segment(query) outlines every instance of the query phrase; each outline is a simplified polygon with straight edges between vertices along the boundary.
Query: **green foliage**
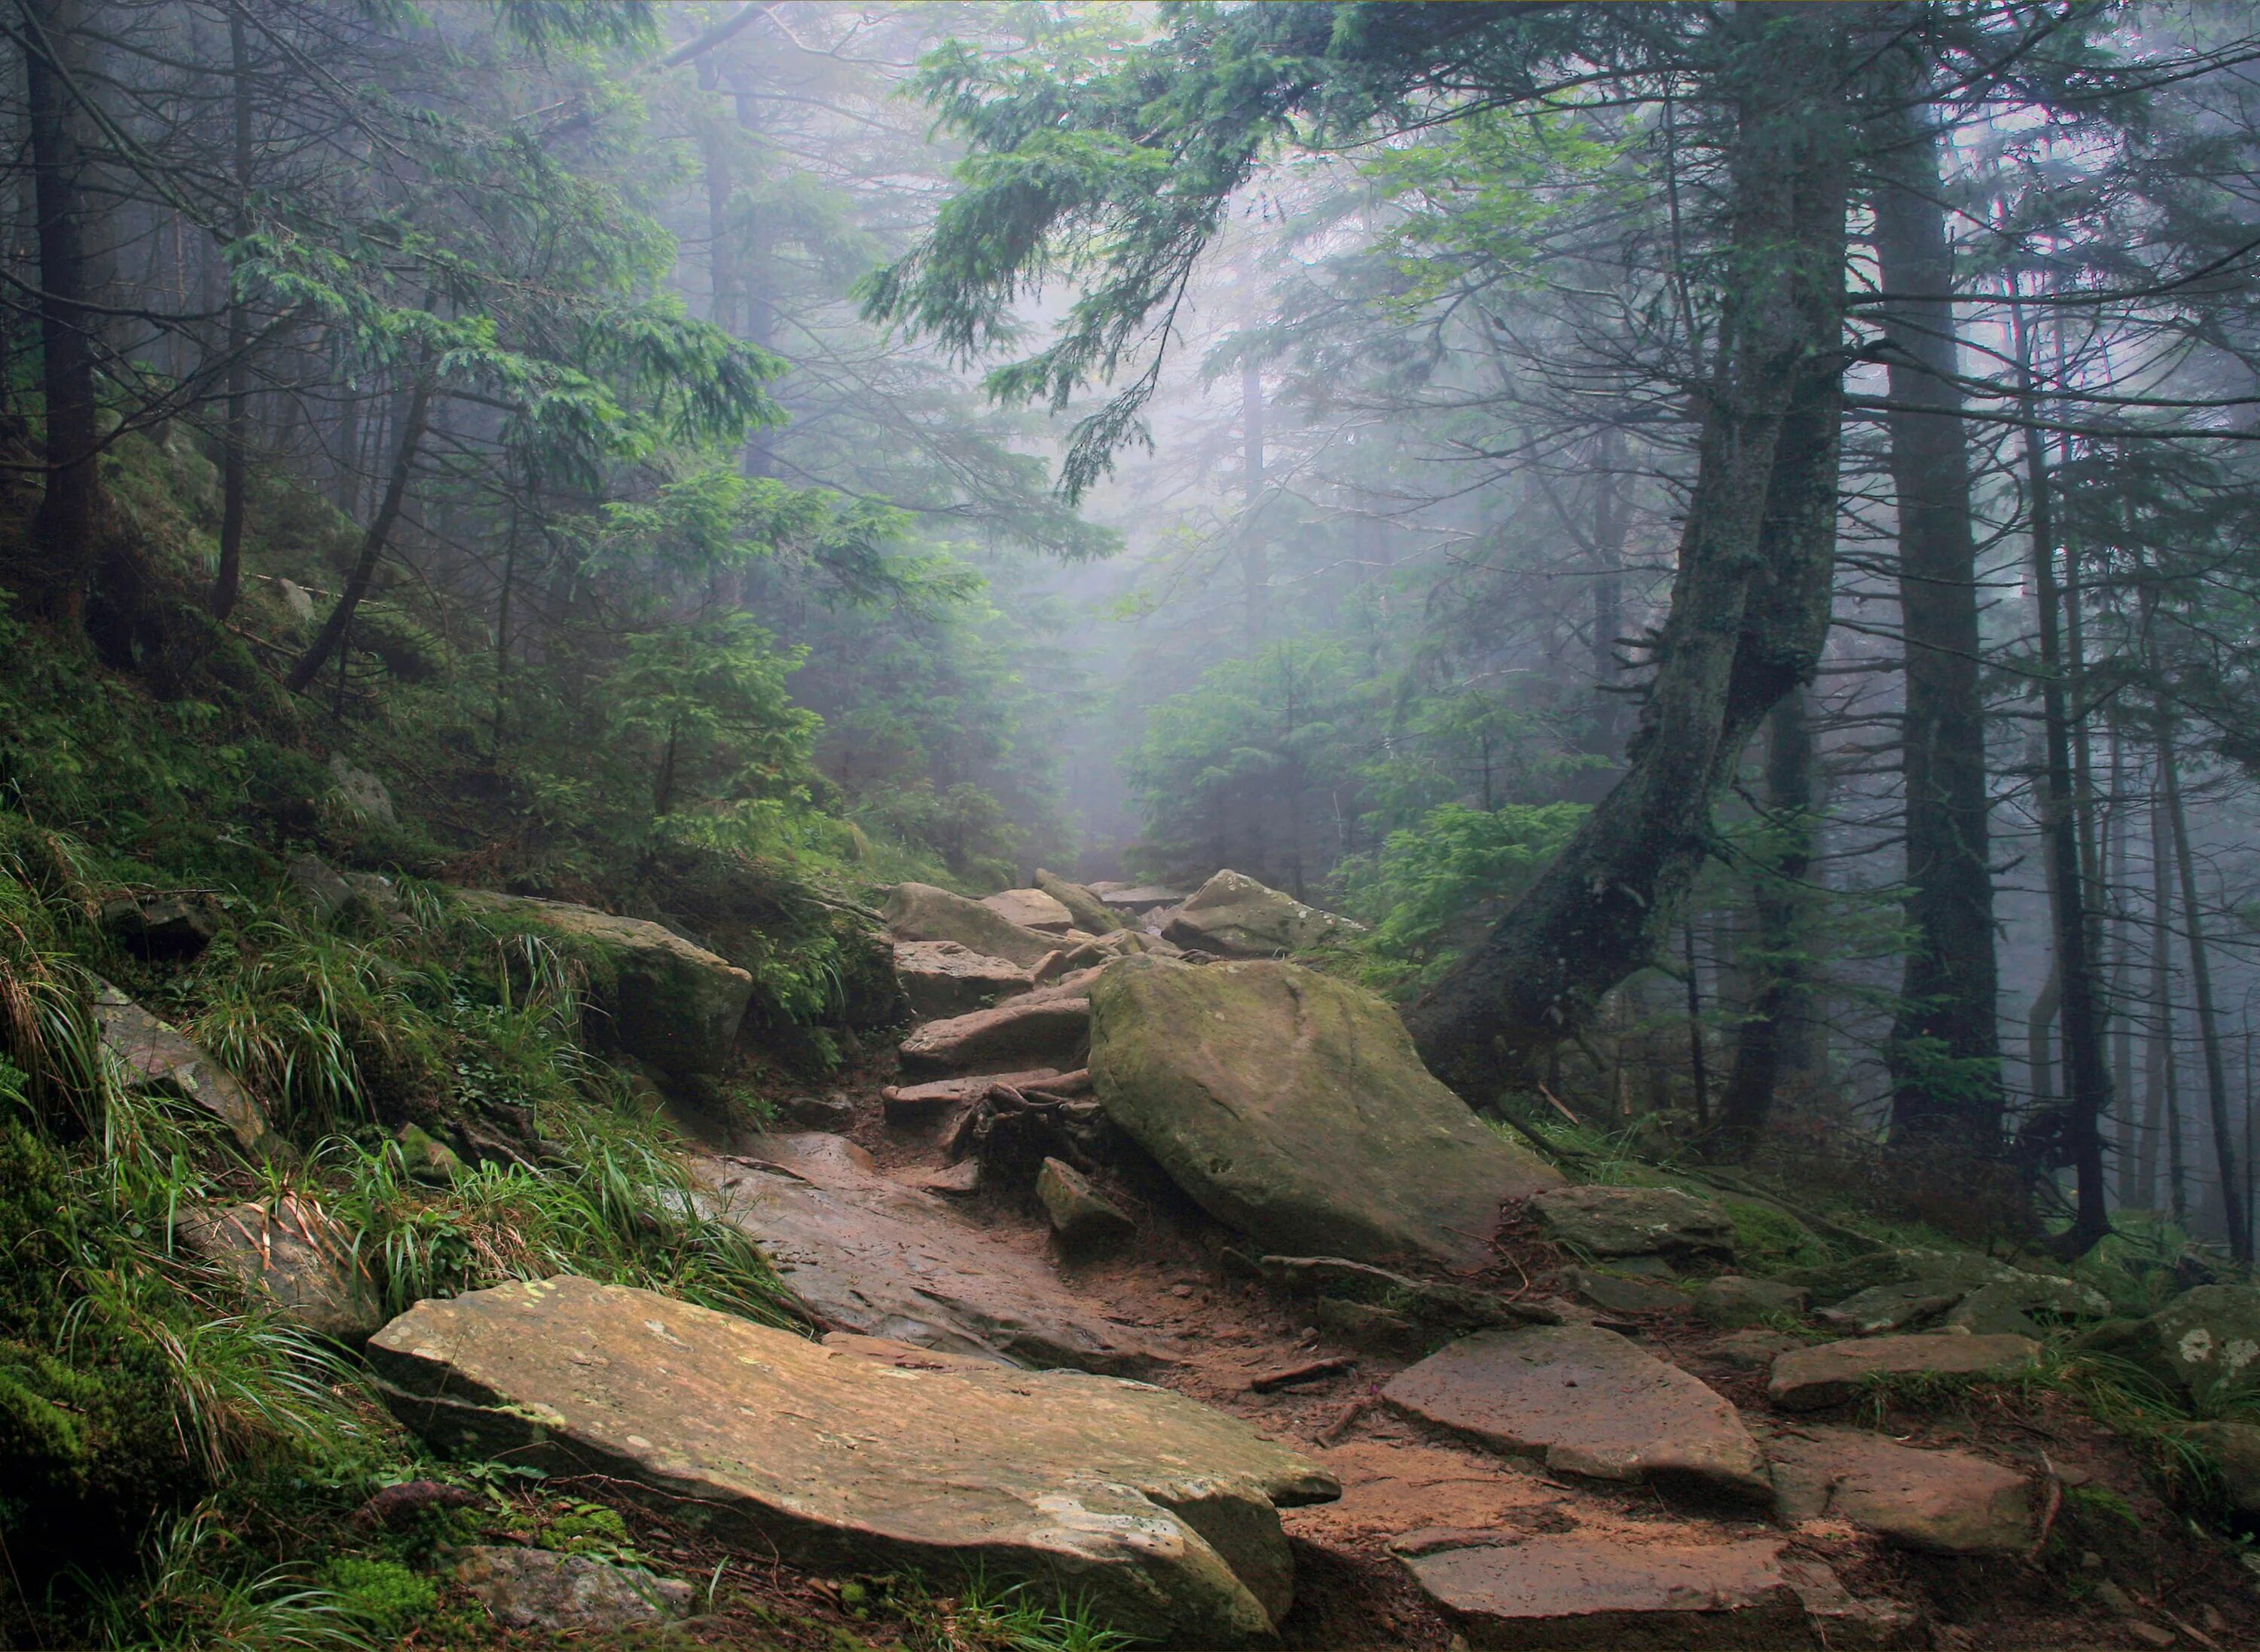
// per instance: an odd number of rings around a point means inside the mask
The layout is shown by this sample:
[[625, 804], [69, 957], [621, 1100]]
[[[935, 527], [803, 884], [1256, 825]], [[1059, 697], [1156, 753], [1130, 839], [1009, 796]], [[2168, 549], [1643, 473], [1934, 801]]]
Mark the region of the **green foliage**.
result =
[[1792, 1267], [1820, 1267], [1834, 1259], [1833, 1249], [1792, 1217], [1772, 1207], [1747, 1199], [1722, 1197], [1718, 1200], [1734, 1225], [1736, 1261], [1745, 1270], [1767, 1275]]
[[1353, 910], [1374, 920], [1369, 948], [1386, 974], [1425, 980], [1434, 976], [1491, 924], [1506, 905], [1527, 888], [1589, 812], [1584, 805], [1559, 803], [1537, 806], [1505, 805], [1490, 812], [1448, 803], [1430, 812], [1418, 826], [1391, 833], [1377, 855], [1344, 869]]
[[735, 613], [702, 624], [669, 626], [628, 638], [621, 664], [604, 685], [612, 732], [638, 744], [652, 763], [652, 814], [661, 818], [700, 801], [706, 786], [718, 783], [736, 797], [775, 803], [805, 796], [812, 776], [809, 751], [819, 719], [790, 703], [784, 680], [804, 655], [776, 653], [771, 634], [747, 614]]
[[324, 1564], [318, 1577], [318, 1584], [334, 1593], [336, 1611], [383, 1641], [396, 1641], [436, 1607], [439, 1594], [435, 1584], [396, 1561], [361, 1555], [340, 1555]]

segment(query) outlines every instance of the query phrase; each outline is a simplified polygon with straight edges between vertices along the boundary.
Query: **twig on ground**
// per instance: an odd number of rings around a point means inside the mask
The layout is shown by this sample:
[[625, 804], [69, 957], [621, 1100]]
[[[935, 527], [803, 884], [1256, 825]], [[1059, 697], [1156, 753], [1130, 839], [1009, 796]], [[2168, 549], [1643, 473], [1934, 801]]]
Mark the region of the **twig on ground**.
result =
[[1248, 1385], [1252, 1391], [1262, 1393], [1343, 1373], [1355, 1368], [1355, 1361], [1346, 1356], [1330, 1356], [1275, 1370], [1253, 1378]]
[[1370, 1391], [1348, 1402], [1314, 1437], [1318, 1446], [1330, 1448], [1344, 1438], [1357, 1421], [1375, 1403], [1376, 1396]]

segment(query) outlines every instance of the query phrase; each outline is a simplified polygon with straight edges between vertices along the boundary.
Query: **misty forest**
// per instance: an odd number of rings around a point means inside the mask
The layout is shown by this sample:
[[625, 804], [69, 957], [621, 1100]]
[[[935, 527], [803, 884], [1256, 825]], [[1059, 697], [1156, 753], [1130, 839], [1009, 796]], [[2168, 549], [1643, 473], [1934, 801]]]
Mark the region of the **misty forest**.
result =
[[1077, 0], [0, 0], [0, 1644], [19, 1648], [741, 1647], [783, 1652], [1105, 1652], [1119, 1648], [2260, 1647], [2260, 6], [2245, 0], [1120, 4]]

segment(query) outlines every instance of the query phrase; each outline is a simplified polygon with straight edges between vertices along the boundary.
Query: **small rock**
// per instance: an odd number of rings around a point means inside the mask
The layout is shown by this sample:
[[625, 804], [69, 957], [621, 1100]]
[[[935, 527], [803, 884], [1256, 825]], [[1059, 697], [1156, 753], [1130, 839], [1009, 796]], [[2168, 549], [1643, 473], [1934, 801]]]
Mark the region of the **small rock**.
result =
[[[1037, 1179], [1036, 1192], [1063, 1248], [1080, 1254], [1118, 1244], [1135, 1233], [1135, 1222], [1119, 1207], [1100, 1195], [1083, 1174], [1056, 1158], [1046, 1157]], [[1177, 1286], [1175, 1293], [1190, 1296], [1190, 1287]]]
[[2020, 1274], [2017, 1277], [1985, 1284], [1964, 1296], [1947, 1316], [1944, 1324], [1983, 1334], [2013, 1334], [2042, 1338], [2048, 1326], [2103, 1319], [2111, 1312], [2109, 1300], [2092, 1288], [2046, 1276]]
[[215, 903], [204, 897], [168, 895], [141, 898], [125, 897], [104, 903], [99, 918], [103, 927], [128, 949], [148, 959], [184, 959], [200, 955], [219, 932], [219, 916]]
[[2106, 1577], [2098, 1581], [2094, 1586], [2095, 1598], [2103, 1605], [2114, 1612], [2126, 1613], [2134, 1610], [2134, 1601], [2115, 1581]]
[[1117, 950], [1103, 946], [1095, 940], [1085, 940], [1051, 954], [1038, 963], [1031, 973], [1033, 983], [1039, 986], [1048, 985], [1083, 970], [1103, 965], [1119, 954]]
[[557, 1633], [609, 1634], [671, 1621], [688, 1615], [696, 1596], [691, 1585], [678, 1580], [659, 1578], [590, 1557], [533, 1548], [480, 1544], [460, 1551], [455, 1570], [458, 1580], [507, 1627]]
[[1734, 1241], [1733, 1222], [1717, 1204], [1672, 1189], [1580, 1185], [1548, 1189], [1531, 1195], [1527, 1207], [1546, 1238], [1592, 1257], [1659, 1255], [1673, 1259], [1732, 1258]]
[[2141, 1619], [2128, 1618], [2124, 1626], [2129, 1634], [2148, 1646], [2163, 1648], [2177, 1644], [2178, 1637], [2174, 1632]]
[[831, 1133], [843, 1132], [854, 1124], [855, 1110], [853, 1101], [844, 1095], [819, 1096], [805, 1095], [790, 1098], [779, 1105], [776, 1115], [781, 1121], [805, 1130]]
[[978, 903], [1017, 926], [1052, 934], [1062, 934], [1075, 926], [1073, 915], [1066, 905], [1039, 888], [1007, 890], [982, 898]]
[[1075, 927], [1098, 937], [1121, 929], [1121, 920], [1091, 889], [1039, 868], [1033, 877], [1036, 888], [1056, 901], [1069, 912]]
[[928, 1023], [916, 1029], [899, 1047], [905, 1071], [949, 1071], [1015, 1064], [1025, 1067], [1048, 1062], [1062, 1068], [1079, 1065], [1090, 1035], [1091, 1005], [1088, 998], [1026, 995], [991, 1009]]
[[360, 1343], [384, 1324], [384, 1315], [370, 1281], [354, 1259], [354, 1237], [312, 1202], [288, 1195], [275, 1211], [255, 1204], [192, 1208], [180, 1212], [173, 1230], [182, 1249], [232, 1275], [245, 1290], [304, 1329], [345, 1342]]
[[1903, 1546], [1935, 1553], [1959, 1555], [2010, 1555], [2024, 1550], [2033, 1525], [2030, 1491], [2026, 1477], [1973, 1454], [1952, 1450], [1917, 1450], [1863, 1429], [1813, 1429], [1785, 1433], [1770, 1442], [1777, 1514], [1791, 1523], [1832, 1515], [1867, 1527]]
[[1816, 1409], [1853, 1398], [1868, 1381], [1877, 1377], [1918, 1375], [2007, 1377], [2028, 1367], [2039, 1351], [2039, 1345], [2025, 1337], [1941, 1334], [1883, 1337], [1828, 1343], [1783, 1354], [1774, 1362], [1768, 1392], [1773, 1405], [1787, 1410]]
[[1541, 1456], [1550, 1469], [1605, 1480], [1692, 1480], [1735, 1496], [1765, 1500], [1773, 1495], [1763, 1454], [1731, 1405], [1692, 1375], [1656, 1358], [1619, 1334], [1594, 1327], [1563, 1326], [1477, 1334], [1452, 1345], [1398, 1375], [1383, 1391], [1388, 1404], [1424, 1420], [1470, 1434], [1500, 1450]]
[[410, 1174], [418, 1180], [440, 1186], [453, 1182], [463, 1169], [460, 1156], [449, 1147], [412, 1122], [402, 1125], [395, 1138], [399, 1144]]
[[911, 1180], [910, 1184], [926, 1191], [955, 1197], [969, 1197], [979, 1191], [982, 1183], [982, 1166], [978, 1159], [969, 1159], [944, 1168], [926, 1172]]
[[307, 589], [287, 578], [279, 578], [275, 581], [276, 593], [289, 619], [293, 625], [304, 626], [312, 624], [317, 614], [312, 597]]
[[361, 824], [395, 828], [398, 823], [395, 805], [383, 782], [375, 774], [353, 766], [341, 754], [332, 757], [328, 769], [347, 814]]
[[354, 899], [354, 890], [340, 874], [314, 855], [297, 855], [286, 863], [285, 879], [290, 889], [311, 911], [318, 921], [327, 922], [346, 908]]
[[1759, 1328], [1749, 1328], [1730, 1334], [1706, 1346], [1702, 1351], [1705, 1357], [1732, 1370], [1751, 1371], [1768, 1370], [1780, 1355], [1806, 1345], [1795, 1337]]
[[129, 1090], [175, 1095], [198, 1106], [219, 1119], [247, 1152], [267, 1154], [279, 1146], [261, 1107], [224, 1068], [172, 1026], [134, 1002], [115, 985], [100, 981], [91, 1007], [104, 1047], [119, 1063], [122, 1080]]
[[1805, 1288], [1767, 1279], [1726, 1275], [1706, 1280], [1698, 1285], [1693, 1294], [1695, 1313], [1707, 1323], [1724, 1328], [1758, 1327], [1779, 1318], [1799, 1318], [1804, 1312], [1808, 1294]]
[[1832, 1328], [1849, 1334], [1864, 1336], [1897, 1332], [1938, 1318], [1958, 1303], [1963, 1293], [1959, 1288], [1942, 1281], [1927, 1280], [1868, 1288], [1834, 1305], [1819, 1310], [1813, 1317]]
[[1667, 1284], [1596, 1269], [1570, 1269], [1564, 1274], [1564, 1282], [1579, 1298], [1609, 1313], [1622, 1315], [1683, 1312], [1690, 1305], [1687, 1295]]
[[1172, 1296], [1180, 1299], [1189, 1299], [1194, 1295], [1194, 1287], [1189, 1284], [1180, 1284], [1170, 1286], [1170, 1292]]
[[949, 1018], [989, 1007], [999, 1001], [1029, 990], [1033, 983], [1028, 969], [1005, 959], [984, 955], [953, 940], [905, 940], [892, 944], [893, 969], [914, 1015], [922, 1019]]
[[2223, 1490], [2231, 1506], [2244, 1515], [2260, 1514], [2260, 1426], [2232, 1422], [2207, 1422], [2189, 1425], [2179, 1430], [2184, 1438], [2199, 1446], [2218, 1464]]

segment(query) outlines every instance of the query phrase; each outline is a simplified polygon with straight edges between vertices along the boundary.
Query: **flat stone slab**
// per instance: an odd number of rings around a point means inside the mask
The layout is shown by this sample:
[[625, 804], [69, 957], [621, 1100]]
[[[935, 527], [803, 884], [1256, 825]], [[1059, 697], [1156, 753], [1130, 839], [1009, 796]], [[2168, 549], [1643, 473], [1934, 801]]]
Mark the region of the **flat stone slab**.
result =
[[1187, 1646], [1234, 1646], [1269, 1638], [1292, 1601], [1292, 1563], [1277, 1510], [1340, 1494], [1332, 1475], [1234, 1419], [1165, 1390], [1075, 1372], [1033, 1373], [963, 1362], [883, 1361], [635, 1290], [566, 1277], [420, 1303], [372, 1339], [371, 1352], [397, 1415], [437, 1446], [629, 1482], [733, 1546], [805, 1566], [919, 1570], [937, 1583], [970, 1568], [1088, 1598], [1100, 1618], [1138, 1637]]
[[1392, 1543], [1392, 1550], [1424, 1592], [1455, 1620], [1471, 1645], [1488, 1648], [1645, 1648], [1785, 1647], [1807, 1644], [1806, 1610], [1780, 1557], [1784, 1545], [1774, 1539], [1705, 1544], [1679, 1540], [1644, 1543], [1573, 1533], [1517, 1537], [1507, 1533], [1414, 1533]]
[[212, 1056], [108, 982], [100, 982], [91, 1006], [104, 1046], [118, 1061], [126, 1088], [176, 1096], [218, 1119], [247, 1151], [256, 1152], [273, 1143], [268, 1121], [261, 1105]]
[[713, 1191], [717, 1212], [760, 1241], [784, 1281], [812, 1307], [843, 1329], [933, 1348], [1010, 1360], [1015, 1363], [1134, 1375], [1153, 1370], [1160, 1355], [1105, 1320], [1098, 1305], [1071, 1295], [1047, 1264], [991, 1240], [935, 1195], [906, 1186], [870, 1169], [868, 1155], [839, 1138], [812, 1135], [761, 1138], [741, 1160], [696, 1160], [697, 1172]]
[[900, 1046], [900, 1060], [906, 1073], [936, 1073], [1016, 1066], [1022, 1068], [1048, 1064], [1062, 1068], [1076, 1066], [1089, 1038], [1091, 1006], [1087, 997], [1030, 994], [991, 1009], [928, 1023], [916, 1029]]
[[1816, 1409], [1851, 1399], [1871, 1378], [1927, 1374], [1950, 1377], [2006, 1377], [2028, 1367], [2039, 1351], [2039, 1344], [2024, 1336], [1931, 1334], [1839, 1341], [1784, 1352], [1773, 1362], [1768, 1396], [1775, 1405], [1788, 1410]]
[[1925, 1280], [1871, 1287], [1857, 1292], [1835, 1305], [1819, 1310], [1813, 1317], [1826, 1326], [1844, 1334], [1866, 1336], [1894, 1333], [1935, 1319], [1961, 1301], [1965, 1292], [1948, 1281]]
[[1986, 1458], [1957, 1450], [1916, 1450], [1866, 1429], [1813, 1428], [1783, 1433], [1769, 1441], [1778, 1517], [1790, 1523], [1834, 1515], [1877, 1532], [1904, 1547], [1950, 1555], [2005, 1555], [2022, 1553], [2030, 1542], [2033, 1514], [2028, 1477]]
[[1030, 990], [1034, 983], [1028, 969], [1010, 961], [979, 954], [955, 941], [896, 941], [891, 948], [895, 973], [914, 1014], [921, 1019], [948, 1018], [974, 1012]]
[[1069, 906], [1040, 887], [1007, 890], [982, 898], [979, 903], [1015, 926], [1059, 935], [1076, 926], [1075, 917]]
[[1546, 1238], [1594, 1257], [1656, 1255], [1677, 1259], [1732, 1255], [1734, 1235], [1732, 1221], [1717, 1204], [1675, 1190], [1660, 1188], [1577, 1185], [1548, 1189], [1531, 1195], [1527, 1209]]
[[1680, 1480], [1758, 1501], [1773, 1495], [1763, 1453], [1731, 1404], [1691, 1374], [1654, 1357], [1624, 1337], [1596, 1327], [1561, 1326], [1480, 1333], [1453, 1344], [1397, 1375], [1383, 1391], [1384, 1400], [1404, 1412], [1474, 1437], [1500, 1450], [1541, 1457], [1550, 1469], [1610, 1481]]
[[1704, 1281], [1693, 1292], [1695, 1312], [1706, 1322], [1727, 1330], [1756, 1327], [1780, 1317], [1796, 1318], [1803, 1313], [1809, 1296], [1806, 1289], [1770, 1279], [1728, 1275]]

